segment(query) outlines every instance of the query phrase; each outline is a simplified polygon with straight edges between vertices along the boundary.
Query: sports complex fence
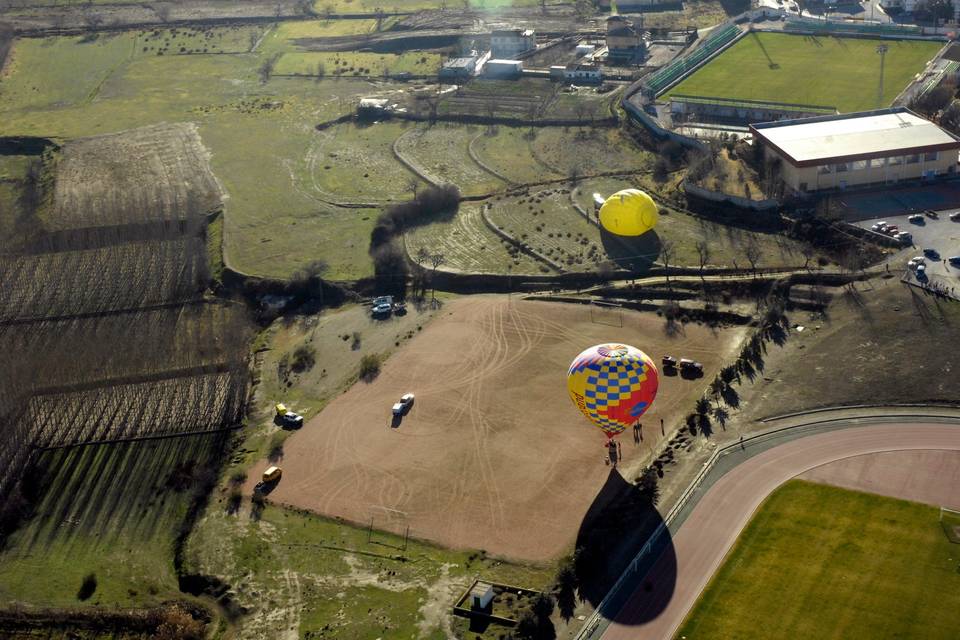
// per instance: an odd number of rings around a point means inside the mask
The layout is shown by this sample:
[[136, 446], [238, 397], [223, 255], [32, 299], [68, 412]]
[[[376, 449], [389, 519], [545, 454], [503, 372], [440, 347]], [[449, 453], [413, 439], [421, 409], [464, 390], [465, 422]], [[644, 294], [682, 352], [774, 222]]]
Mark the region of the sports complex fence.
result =
[[645, 93], [653, 97], [667, 89], [675, 82], [708, 59], [743, 33], [737, 25], [731, 23], [715, 30], [705, 39], [701, 45], [688, 54], [679, 58], [652, 74], [644, 80]]
[[923, 32], [921, 27], [891, 24], [858, 23], [829, 21], [798, 17], [787, 18], [784, 28], [785, 31], [794, 31], [820, 33], [826, 35], [833, 34], [900, 37], [914, 35], [921, 36]]

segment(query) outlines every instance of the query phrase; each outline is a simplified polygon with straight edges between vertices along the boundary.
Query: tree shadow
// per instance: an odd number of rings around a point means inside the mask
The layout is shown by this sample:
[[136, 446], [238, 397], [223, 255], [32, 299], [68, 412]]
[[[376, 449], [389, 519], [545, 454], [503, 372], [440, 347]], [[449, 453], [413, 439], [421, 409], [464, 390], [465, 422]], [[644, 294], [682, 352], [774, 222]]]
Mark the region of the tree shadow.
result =
[[732, 408], [735, 409], [739, 408], [740, 400], [738, 392], [734, 389], [732, 385], [725, 385], [720, 395], [724, 402], [726, 404]]
[[600, 231], [601, 241], [608, 257], [619, 267], [640, 274], [648, 273], [661, 252], [661, 241], [655, 230], [651, 230], [639, 236], [622, 236], [611, 233], [601, 227]]
[[[617, 469], [612, 469], [605, 483], [597, 495], [584, 517], [577, 535], [575, 566], [579, 597], [597, 607], [652, 534], [663, 524], [663, 519], [655, 506], [656, 492], [655, 480], [644, 482], [645, 489], [626, 481]], [[631, 602], [631, 610], [625, 619], [621, 621], [621, 608], [632, 594], [630, 589], [623, 589], [604, 604], [599, 612], [606, 618], [633, 625], [641, 624], [658, 616], [673, 595], [676, 579], [676, 560], [670, 533], [662, 533], [645, 559], [651, 563], [655, 560], [660, 567], [658, 575], [644, 578], [640, 588], [651, 594]], [[635, 577], [639, 580], [646, 567], [641, 567]]]

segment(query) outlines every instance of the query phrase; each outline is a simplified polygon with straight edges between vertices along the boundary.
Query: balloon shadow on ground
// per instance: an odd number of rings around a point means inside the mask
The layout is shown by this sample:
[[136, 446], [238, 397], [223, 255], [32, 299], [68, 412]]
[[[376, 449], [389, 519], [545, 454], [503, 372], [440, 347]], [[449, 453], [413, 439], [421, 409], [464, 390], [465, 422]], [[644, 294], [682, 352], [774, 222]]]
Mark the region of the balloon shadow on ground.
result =
[[[611, 469], [609, 476], [584, 517], [577, 536], [576, 569], [580, 598], [597, 607], [654, 532], [663, 524], [663, 519], [646, 492], [624, 479], [617, 469]], [[668, 604], [675, 589], [677, 565], [670, 531], [663, 531], [659, 536], [650, 553], [645, 555], [638, 568], [600, 611], [603, 616], [620, 624], [639, 625], [656, 618]]]
[[622, 236], [611, 233], [601, 227], [600, 231], [601, 241], [608, 258], [621, 268], [629, 270], [640, 275], [647, 274], [661, 253], [661, 241], [655, 230], [648, 231], [638, 236]]

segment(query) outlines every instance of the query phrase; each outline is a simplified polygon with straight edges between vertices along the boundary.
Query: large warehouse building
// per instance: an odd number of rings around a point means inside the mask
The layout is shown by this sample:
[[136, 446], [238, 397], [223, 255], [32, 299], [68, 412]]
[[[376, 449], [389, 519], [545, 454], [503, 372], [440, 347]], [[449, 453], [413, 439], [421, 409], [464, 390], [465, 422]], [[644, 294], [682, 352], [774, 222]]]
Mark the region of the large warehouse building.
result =
[[960, 139], [903, 107], [842, 115], [814, 117], [750, 125], [755, 142], [763, 146], [766, 159], [780, 159], [782, 179], [788, 188], [798, 193], [896, 183], [911, 180], [927, 180], [956, 173], [960, 146]]

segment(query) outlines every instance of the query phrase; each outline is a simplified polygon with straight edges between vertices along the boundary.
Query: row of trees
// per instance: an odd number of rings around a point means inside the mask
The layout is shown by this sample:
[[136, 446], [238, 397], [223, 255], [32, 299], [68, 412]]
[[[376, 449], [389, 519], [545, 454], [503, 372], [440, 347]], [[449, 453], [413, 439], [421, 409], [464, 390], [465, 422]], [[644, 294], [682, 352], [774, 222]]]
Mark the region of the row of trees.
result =
[[[406, 294], [407, 281], [410, 275], [406, 252], [397, 240], [403, 232], [413, 227], [453, 216], [458, 211], [460, 199], [459, 189], [455, 185], [429, 186], [418, 191], [410, 201], [389, 206], [378, 218], [371, 234], [369, 251], [374, 263], [375, 280], [378, 292], [392, 294], [402, 297]], [[435, 271], [444, 261], [442, 254], [426, 255], [419, 253], [417, 259], [420, 265], [429, 260]]]

